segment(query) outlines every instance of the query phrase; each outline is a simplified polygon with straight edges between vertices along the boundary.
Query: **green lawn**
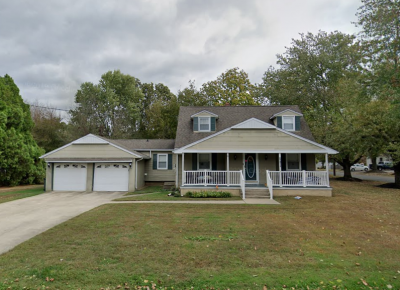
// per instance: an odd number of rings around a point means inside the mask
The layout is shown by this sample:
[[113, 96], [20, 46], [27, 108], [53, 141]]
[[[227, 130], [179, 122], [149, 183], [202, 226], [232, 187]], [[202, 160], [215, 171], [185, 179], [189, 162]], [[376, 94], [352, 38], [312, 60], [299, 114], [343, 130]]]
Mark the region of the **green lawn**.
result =
[[[58, 226], [22, 244], [11, 251], [0, 256], [0, 289], [173, 289], [249, 289], [283, 289], [400, 289], [400, 190], [379, 188], [377, 182], [362, 182], [348, 183], [332, 180], [335, 198], [305, 197], [299, 201], [289, 197], [275, 198], [282, 204], [264, 206], [246, 205], [160, 204], [111, 204], [102, 206]], [[139, 288], [135, 286], [149, 286], [149, 288]]]
[[43, 185], [40, 185], [36, 188], [21, 190], [12, 191], [0, 192], [0, 203], [3, 203], [11, 201], [37, 195], [43, 193], [44, 193]]
[[185, 200], [198, 201], [206, 201], [213, 200], [211, 201], [221, 200], [225, 201], [230, 200], [241, 200], [241, 197], [236, 196], [228, 198], [197, 198], [179, 197], [167, 196], [171, 191], [167, 190], [163, 190], [161, 186], [151, 186], [145, 188], [141, 190], [126, 194], [126, 197], [120, 198], [114, 201], [154, 201], [158, 200], [173, 201]]

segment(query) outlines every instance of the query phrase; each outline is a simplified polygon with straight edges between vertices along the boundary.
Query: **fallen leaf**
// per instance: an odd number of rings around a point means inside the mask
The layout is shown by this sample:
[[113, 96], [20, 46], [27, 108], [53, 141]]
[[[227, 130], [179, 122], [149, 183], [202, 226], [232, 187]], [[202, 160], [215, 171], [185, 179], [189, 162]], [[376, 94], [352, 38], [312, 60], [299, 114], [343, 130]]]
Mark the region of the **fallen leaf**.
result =
[[365, 280], [361, 279], [362, 283], [366, 286], [368, 286], [368, 284]]
[[356, 266], [360, 266], [360, 263], [355, 263]]
[[263, 288], [263, 290], [268, 290], [266, 285], [264, 285]]

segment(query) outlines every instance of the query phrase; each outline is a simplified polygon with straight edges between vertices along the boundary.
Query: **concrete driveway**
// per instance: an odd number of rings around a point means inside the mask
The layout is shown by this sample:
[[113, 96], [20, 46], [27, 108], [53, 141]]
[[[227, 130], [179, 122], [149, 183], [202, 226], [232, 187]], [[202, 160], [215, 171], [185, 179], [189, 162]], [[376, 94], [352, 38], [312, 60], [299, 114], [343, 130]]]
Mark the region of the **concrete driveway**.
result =
[[107, 203], [116, 198], [123, 196], [124, 192], [94, 192], [90, 193], [80, 192], [50, 192], [31, 197], [0, 204], [0, 254], [6, 252], [21, 243], [61, 223], [87, 211], [103, 204]]

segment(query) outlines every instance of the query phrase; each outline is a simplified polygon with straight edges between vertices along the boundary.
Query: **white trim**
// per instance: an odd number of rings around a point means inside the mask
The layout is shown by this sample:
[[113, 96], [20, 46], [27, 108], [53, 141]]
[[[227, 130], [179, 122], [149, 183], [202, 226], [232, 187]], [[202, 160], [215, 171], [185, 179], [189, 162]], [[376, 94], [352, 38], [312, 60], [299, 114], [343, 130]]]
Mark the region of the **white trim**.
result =
[[211, 114], [209, 115], [216, 117], [216, 118], [220, 117], [218, 115], [213, 113], [206, 110], [203, 110], [195, 114], [191, 115], [191, 118], [193, 118], [200, 114], [206, 113], [207, 114]]
[[[275, 126], [274, 127], [275, 129], [281, 132], [299, 139], [325, 150], [302, 150], [304, 151], [296, 150], [252, 150], [240, 151], [240, 153], [279, 153], [277, 152], [286, 153], [310, 153], [335, 154], [340, 153], [332, 148], [327, 147], [315, 142], [305, 138], [301, 137], [286, 130], [281, 129]], [[175, 150], [172, 152], [176, 154], [185, 152], [188, 153], [207, 152], [220, 153], [218, 152], [225, 153], [238, 153], [238, 149], [232, 150], [203, 150], [205, 151], [199, 150], [184, 150], [187, 148], [191, 147], [214, 137], [224, 133], [232, 129], [234, 127], [230, 127], [221, 131], [189, 144]], [[240, 123], [234, 126], [237, 126], [247, 121], [247, 120]]]
[[[63, 146], [45, 154], [39, 157], [41, 159], [46, 157], [63, 149], [72, 145], [91, 145], [88, 143], [74, 143], [86, 137], [92, 137], [96, 138], [101, 139], [106, 142], [109, 142], [107, 143], [101, 143], [100, 145], [110, 145], [121, 150], [134, 156], [140, 158], [144, 157], [139, 155], [138, 155], [132, 152], [117, 145], [113, 144], [113, 143], [103, 139], [103, 138], [96, 136], [92, 134], [89, 134], [69, 143]], [[92, 143], [90, 144], [97, 145], [95, 144], [99, 145], [100, 144], [98, 143]]]
[[[210, 132], [211, 130], [211, 117], [203, 116], [199, 117], [198, 118], [198, 131], [196, 132]], [[201, 124], [200, 119], [203, 119], [201, 118], [209, 120], [208, 121], [208, 130], [201, 130]]]
[[[273, 153], [309, 153], [322, 154], [326, 154], [326, 150], [274, 150], [263, 150], [249, 149], [238, 151], [238, 149], [230, 150], [185, 150], [184, 153], [266, 153], [264, 154]], [[181, 154], [184, 152], [174, 152], [174, 154]]]
[[72, 161], [67, 160], [61, 161], [45, 161], [48, 163], [130, 163], [134, 160], [130, 159], [132, 160], [117, 160], [109, 161], [91, 160], [86, 160], [76, 161], [72, 160]]
[[[292, 116], [284, 115], [286, 116], [282, 116], [282, 129], [283, 129], [287, 131], [296, 131], [295, 124], [295, 117], [297, 116]], [[284, 118], [289, 118], [293, 121], [291, 122], [293, 127], [293, 128], [289, 130], [290, 129], [285, 129], [284, 127], [285, 121], [284, 123]], [[286, 122], [286, 124], [289, 124], [289, 122]]]
[[170, 152], [174, 150], [175, 149], [135, 149], [135, 151], [151, 151], [149, 152], [154, 151], [165, 151]]
[[[157, 154], [157, 170], [168, 170], [168, 154]], [[166, 156], [166, 167], [164, 168], [160, 168], [159, 165], [160, 160], [159, 159], [160, 156]]]
[[298, 116], [303, 116], [303, 114], [290, 109], [285, 109], [287, 110], [284, 110], [280, 112], [275, 114], [270, 118], [271, 120], [278, 116], [279, 116], [283, 113], [287, 112], [291, 112], [297, 115]]
[[[301, 163], [301, 153], [286, 153], [286, 171], [301, 171], [302, 164]], [[299, 168], [297, 169], [289, 169], [288, 162], [288, 156], [289, 154], [293, 155], [297, 154], [295, 155], [298, 155], [299, 161]]]
[[[197, 168], [198, 172], [200, 170], [212, 170], [212, 154], [210, 153], [197, 153]], [[208, 154], [209, 156], [210, 167], [206, 169], [205, 168], [201, 169], [199, 167], [199, 154]]]

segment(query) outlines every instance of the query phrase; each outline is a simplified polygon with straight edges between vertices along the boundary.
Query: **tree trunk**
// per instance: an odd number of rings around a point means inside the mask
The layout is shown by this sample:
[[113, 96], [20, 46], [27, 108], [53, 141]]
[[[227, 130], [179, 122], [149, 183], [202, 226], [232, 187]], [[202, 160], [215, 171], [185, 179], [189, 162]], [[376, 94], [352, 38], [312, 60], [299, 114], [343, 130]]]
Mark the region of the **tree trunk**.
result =
[[372, 163], [371, 170], [373, 171], [377, 171], [377, 167], [376, 156], [372, 156], [374, 157], [371, 157]]
[[395, 186], [398, 188], [400, 188], [400, 162], [394, 165], [395, 182]]
[[349, 160], [343, 160], [343, 165], [342, 163], [344, 174], [343, 178], [345, 181], [349, 181], [352, 180], [352, 177], [350, 168], [352, 164], [351, 163]]

